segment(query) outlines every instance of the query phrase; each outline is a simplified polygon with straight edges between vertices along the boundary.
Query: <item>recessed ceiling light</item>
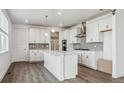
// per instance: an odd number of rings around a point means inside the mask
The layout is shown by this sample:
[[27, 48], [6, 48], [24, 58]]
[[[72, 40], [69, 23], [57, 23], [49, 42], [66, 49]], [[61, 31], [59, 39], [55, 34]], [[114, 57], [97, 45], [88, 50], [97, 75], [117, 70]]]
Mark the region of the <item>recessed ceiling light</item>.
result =
[[59, 12], [58, 11], [58, 15], [61, 15], [63, 13]]
[[53, 29], [50, 31], [54, 33], [55, 31], [55, 29]]
[[28, 23], [28, 19], [25, 19], [25, 23]]

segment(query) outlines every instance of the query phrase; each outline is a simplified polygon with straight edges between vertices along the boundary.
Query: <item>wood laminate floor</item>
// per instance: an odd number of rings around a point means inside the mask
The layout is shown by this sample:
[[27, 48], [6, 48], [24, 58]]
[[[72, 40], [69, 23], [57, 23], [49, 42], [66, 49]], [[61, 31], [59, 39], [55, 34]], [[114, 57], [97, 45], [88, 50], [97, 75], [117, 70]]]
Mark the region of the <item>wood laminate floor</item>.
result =
[[24, 62], [20, 62], [18, 63], [12, 63], [12, 64], [9, 69], [7, 73], [3, 79], [1, 83], [110, 83], [114, 82], [114, 83], [118, 82], [119, 83], [124, 82], [124, 78], [113, 79], [111, 76], [111, 75], [97, 71], [93, 70], [83, 66], [79, 65], [78, 68], [78, 73], [77, 78], [68, 80], [66, 80], [63, 82], [58, 81], [43, 65], [44, 64], [38, 63], [30, 63]]

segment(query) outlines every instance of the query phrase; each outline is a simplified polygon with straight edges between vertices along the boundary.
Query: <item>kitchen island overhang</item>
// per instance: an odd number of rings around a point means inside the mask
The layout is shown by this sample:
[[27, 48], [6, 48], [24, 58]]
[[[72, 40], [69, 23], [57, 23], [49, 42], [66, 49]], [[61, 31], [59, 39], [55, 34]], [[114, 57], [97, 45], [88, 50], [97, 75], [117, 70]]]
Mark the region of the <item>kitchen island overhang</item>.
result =
[[44, 52], [44, 67], [48, 69], [48, 71], [50, 71], [59, 81], [63, 81], [67, 79], [77, 78], [76, 77], [76, 76], [78, 73], [78, 55], [74, 53], [70, 52], [66, 52], [50, 51], [46, 51], [48, 52]]

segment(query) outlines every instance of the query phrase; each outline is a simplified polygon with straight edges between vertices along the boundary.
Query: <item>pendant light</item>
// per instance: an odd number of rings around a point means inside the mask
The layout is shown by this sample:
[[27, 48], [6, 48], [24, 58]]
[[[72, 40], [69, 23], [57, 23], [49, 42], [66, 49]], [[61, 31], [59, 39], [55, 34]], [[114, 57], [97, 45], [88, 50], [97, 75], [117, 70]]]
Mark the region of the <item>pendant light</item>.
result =
[[[48, 15], [45, 16], [46, 20], [46, 26], [47, 24]], [[48, 35], [48, 33], [43, 34], [47, 37]]]

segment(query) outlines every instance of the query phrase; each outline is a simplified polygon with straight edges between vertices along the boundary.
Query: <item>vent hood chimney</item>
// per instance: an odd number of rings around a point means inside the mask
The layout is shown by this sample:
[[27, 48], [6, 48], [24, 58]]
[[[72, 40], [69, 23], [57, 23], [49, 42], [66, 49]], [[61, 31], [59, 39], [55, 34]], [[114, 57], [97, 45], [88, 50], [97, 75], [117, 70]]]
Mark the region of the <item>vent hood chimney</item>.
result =
[[76, 35], [75, 37], [80, 38], [86, 37], [86, 22], [82, 22], [82, 23], [81, 27], [78, 27], [77, 30], [80, 30], [81, 33]]

